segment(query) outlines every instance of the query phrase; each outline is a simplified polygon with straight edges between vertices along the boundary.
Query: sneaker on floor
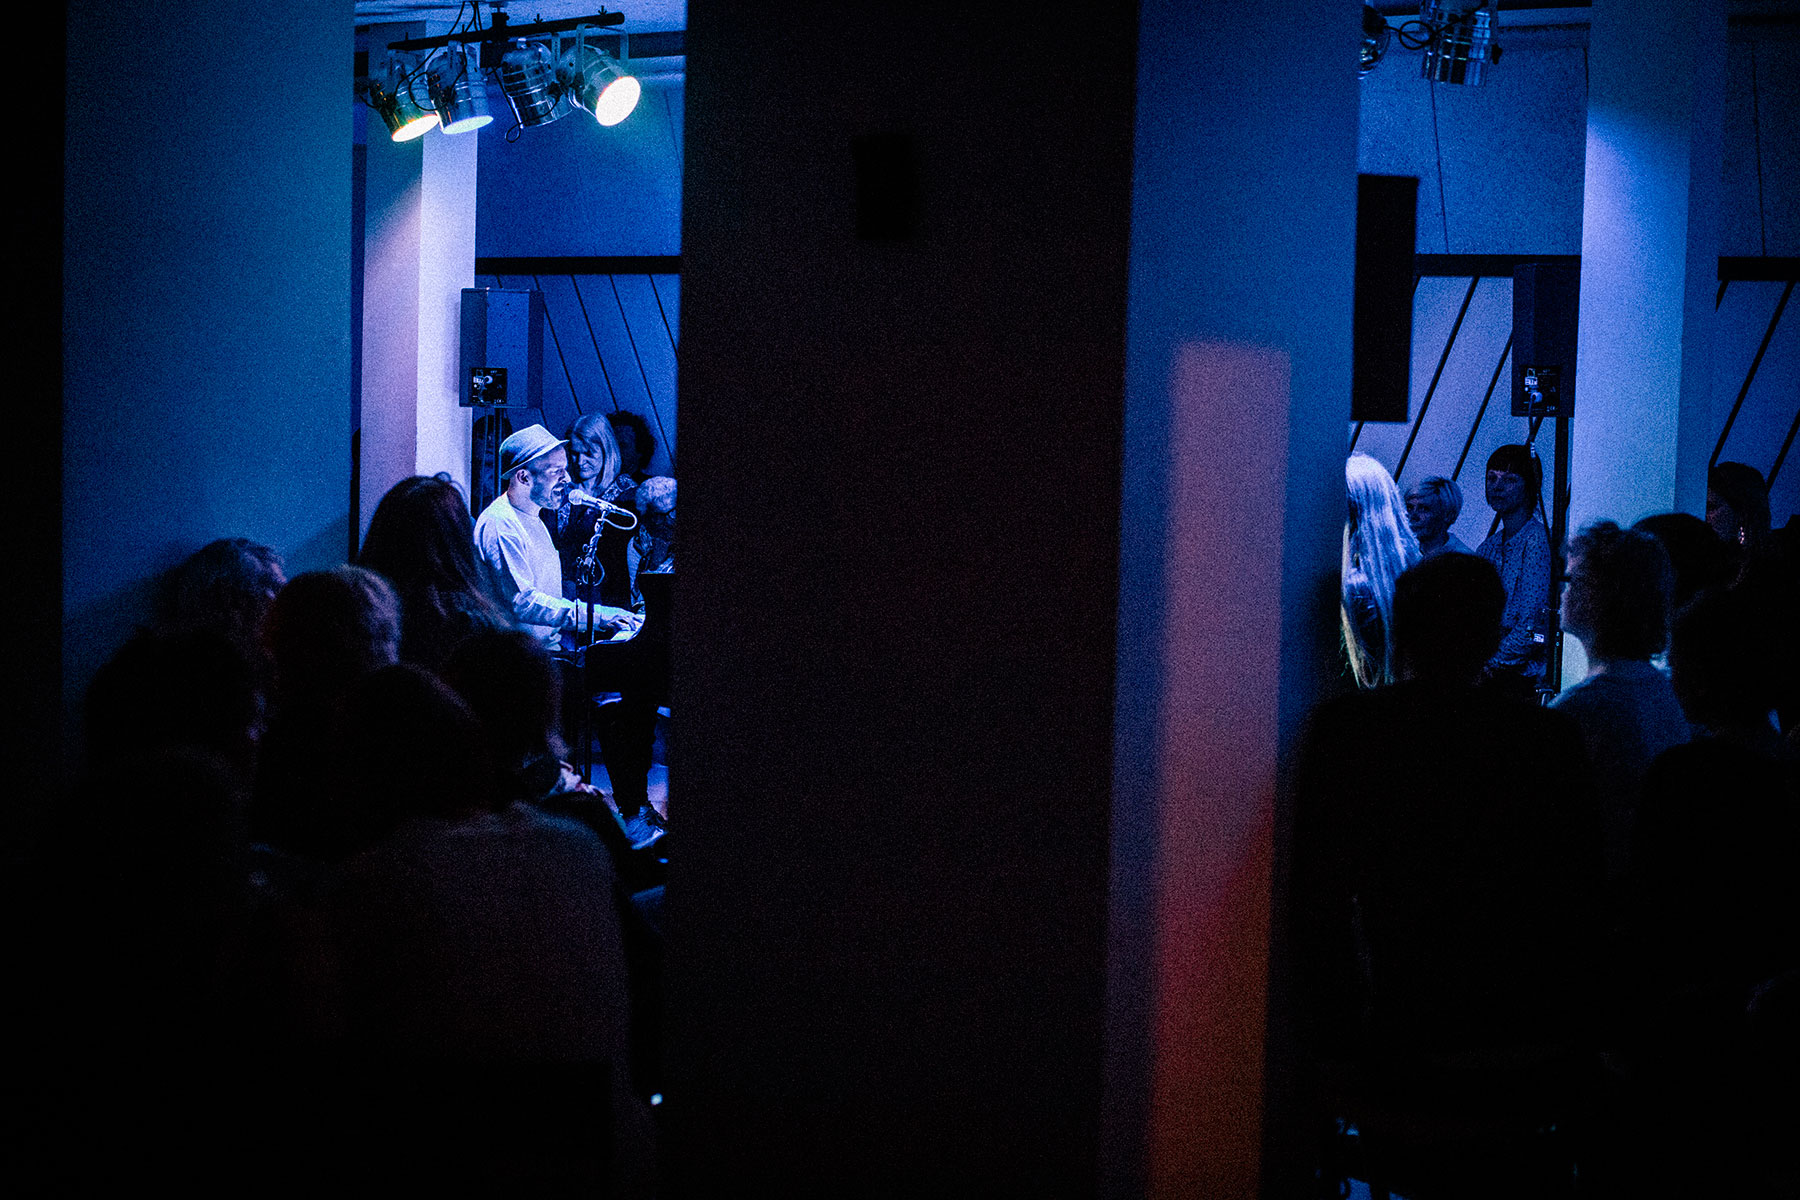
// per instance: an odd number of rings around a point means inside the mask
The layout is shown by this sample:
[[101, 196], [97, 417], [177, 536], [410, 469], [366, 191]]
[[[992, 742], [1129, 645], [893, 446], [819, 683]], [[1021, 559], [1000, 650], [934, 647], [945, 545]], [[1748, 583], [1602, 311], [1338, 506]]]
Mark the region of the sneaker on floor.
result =
[[640, 811], [622, 822], [634, 850], [643, 850], [667, 834], [667, 821], [652, 807], [646, 804]]

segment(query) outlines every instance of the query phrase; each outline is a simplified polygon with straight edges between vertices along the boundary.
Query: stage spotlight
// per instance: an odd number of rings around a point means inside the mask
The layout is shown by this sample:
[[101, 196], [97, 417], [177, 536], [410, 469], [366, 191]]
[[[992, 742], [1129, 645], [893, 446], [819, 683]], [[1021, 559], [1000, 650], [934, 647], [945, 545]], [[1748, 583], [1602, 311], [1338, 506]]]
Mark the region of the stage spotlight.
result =
[[454, 134], [472, 131], [490, 123], [493, 119], [488, 110], [485, 82], [465, 47], [451, 46], [431, 63], [427, 77], [429, 93], [445, 133]]
[[1430, 33], [1422, 58], [1422, 76], [1437, 82], [1474, 86], [1481, 84], [1486, 64], [1498, 61], [1500, 50], [1492, 43], [1497, 13], [1496, 0], [1424, 0], [1418, 20]]
[[399, 67], [397, 59], [390, 55], [384, 75], [379, 80], [370, 80], [367, 102], [380, 114], [394, 142], [406, 142], [420, 137], [439, 123], [439, 114], [424, 109], [412, 97], [410, 76]]
[[625, 74], [615, 59], [603, 51], [580, 42], [563, 58], [558, 70], [558, 81], [573, 104], [593, 114], [601, 126], [611, 126], [620, 122], [633, 111], [641, 94], [641, 85], [635, 77]]
[[562, 94], [548, 49], [543, 44], [520, 41], [502, 57], [499, 72], [500, 87], [512, 106], [519, 124], [528, 127], [550, 123], [563, 115], [567, 109], [559, 103]]
[[1359, 76], [1366, 76], [1377, 66], [1388, 49], [1392, 36], [1392, 30], [1383, 16], [1372, 5], [1364, 4], [1362, 12], [1362, 38], [1359, 67]]

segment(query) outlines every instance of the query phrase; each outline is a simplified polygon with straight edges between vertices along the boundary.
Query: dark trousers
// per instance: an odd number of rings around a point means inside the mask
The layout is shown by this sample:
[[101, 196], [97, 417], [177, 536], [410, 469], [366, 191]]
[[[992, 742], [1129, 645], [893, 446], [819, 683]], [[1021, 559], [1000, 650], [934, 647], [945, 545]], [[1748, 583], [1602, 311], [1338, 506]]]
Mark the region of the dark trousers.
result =
[[[625, 819], [636, 815], [648, 801], [647, 779], [652, 763], [657, 710], [668, 698], [667, 643], [659, 639], [640, 637], [622, 643], [598, 645], [589, 649], [585, 674], [573, 665], [565, 670], [565, 733], [574, 747], [585, 734], [580, 719], [585, 705], [612, 787], [614, 801]], [[596, 700], [614, 692], [620, 698], [601, 704]]]

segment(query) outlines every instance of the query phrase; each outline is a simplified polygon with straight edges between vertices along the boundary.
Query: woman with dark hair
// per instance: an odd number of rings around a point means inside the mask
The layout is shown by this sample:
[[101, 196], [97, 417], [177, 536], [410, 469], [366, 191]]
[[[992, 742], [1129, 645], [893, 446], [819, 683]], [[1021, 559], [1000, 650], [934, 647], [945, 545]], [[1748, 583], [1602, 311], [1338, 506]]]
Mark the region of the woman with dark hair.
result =
[[634, 487], [645, 479], [658, 443], [651, 432], [647, 421], [639, 414], [626, 410], [619, 410], [607, 415], [622, 454], [619, 475], [622, 491]]
[[191, 554], [163, 577], [155, 624], [159, 631], [174, 636], [203, 631], [221, 635], [243, 654], [258, 674], [259, 682], [266, 682], [268, 666], [262, 640], [262, 627], [275, 597], [286, 582], [282, 559], [274, 549], [243, 537], [219, 538]]
[[1394, 682], [1397, 677], [1392, 644], [1392, 607], [1395, 583], [1401, 573], [1421, 558], [1418, 542], [1406, 522], [1404, 502], [1395, 482], [1382, 465], [1366, 454], [1352, 454], [1345, 464], [1348, 512], [1343, 536], [1340, 617], [1346, 650], [1355, 679], [1364, 689]]
[[347, 565], [328, 571], [303, 573], [288, 584], [276, 598], [267, 622], [267, 638], [275, 669], [276, 700], [258, 764], [251, 816], [253, 838], [285, 855], [313, 862], [336, 861], [360, 847], [366, 833], [359, 813], [334, 806], [327, 778], [339, 744], [332, 727], [340, 700], [358, 681], [396, 661], [402, 626], [400, 603], [386, 580], [370, 569]]
[[[626, 552], [636, 521], [626, 513], [614, 512], [595, 500], [629, 509], [629, 489], [636, 483], [621, 472], [621, 451], [609, 419], [597, 412], [579, 415], [567, 431], [571, 488], [559, 506], [540, 508], [539, 515], [560, 555], [565, 596], [618, 608], [632, 608]], [[581, 583], [581, 561], [597, 531], [601, 537], [596, 549], [595, 568], [599, 573], [598, 588], [592, 591]]]
[[1635, 522], [1633, 529], [1651, 534], [1659, 540], [1667, 553], [1674, 572], [1671, 619], [1704, 591], [1730, 582], [1729, 555], [1723, 542], [1705, 521], [1691, 514], [1671, 512], [1651, 515]]
[[1706, 520], [1740, 562], [1765, 550], [1771, 534], [1771, 517], [1766, 484], [1761, 474], [1754, 468], [1740, 462], [1721, 462], [1709, 469], [1706, 502]]
[[516, 627], [486, 566], [474, 553], [472, 520], [462, 492], [446, 474], [431, 477], [415, 476], [400, 481], [383, 497], [372, 518], [359, 557], [360, 564], [385, 576], [398, 593], [403, 613], [400, 659], [436, 670], [458, 643], [474, 632]]
[[1538, 514], [1541, 509], [1542, 465], [1528, 445], [1510, 444], [1499, 446], [1487, 461], [1486, 498], [1500, 525], [1476, 550], [1497, 568], [1508, 598], [1502, 620], [1502, 640], [1484, 672], [1485, 680], [1530, 700], [1546, 669], [1543, 635], [1550, 596], [1553, 562], [1547, 529]]

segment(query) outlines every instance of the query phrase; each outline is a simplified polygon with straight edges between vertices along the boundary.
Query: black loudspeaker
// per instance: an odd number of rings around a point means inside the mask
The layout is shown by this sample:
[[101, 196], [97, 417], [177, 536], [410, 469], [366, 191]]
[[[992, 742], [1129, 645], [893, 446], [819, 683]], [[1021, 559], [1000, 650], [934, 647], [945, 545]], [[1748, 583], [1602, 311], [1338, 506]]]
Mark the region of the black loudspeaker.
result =
[[1358, 176], [1353, 333], [1353, 382], [1351, 419], [1356, 421], [1403, 422], [1408, 421], [1418, 178], [1367, 174]]
[[1572, 416], [1576, 365], [1579, 271], [1576, 265], [1524, 264], [1513, 269], [1512, 415], [1526, 417]]
[[542, 408], [543, 331], [546, 323], [544, 299], [541, 291], [467, 288], [461, 292], [459, 403], [466, 408]]

